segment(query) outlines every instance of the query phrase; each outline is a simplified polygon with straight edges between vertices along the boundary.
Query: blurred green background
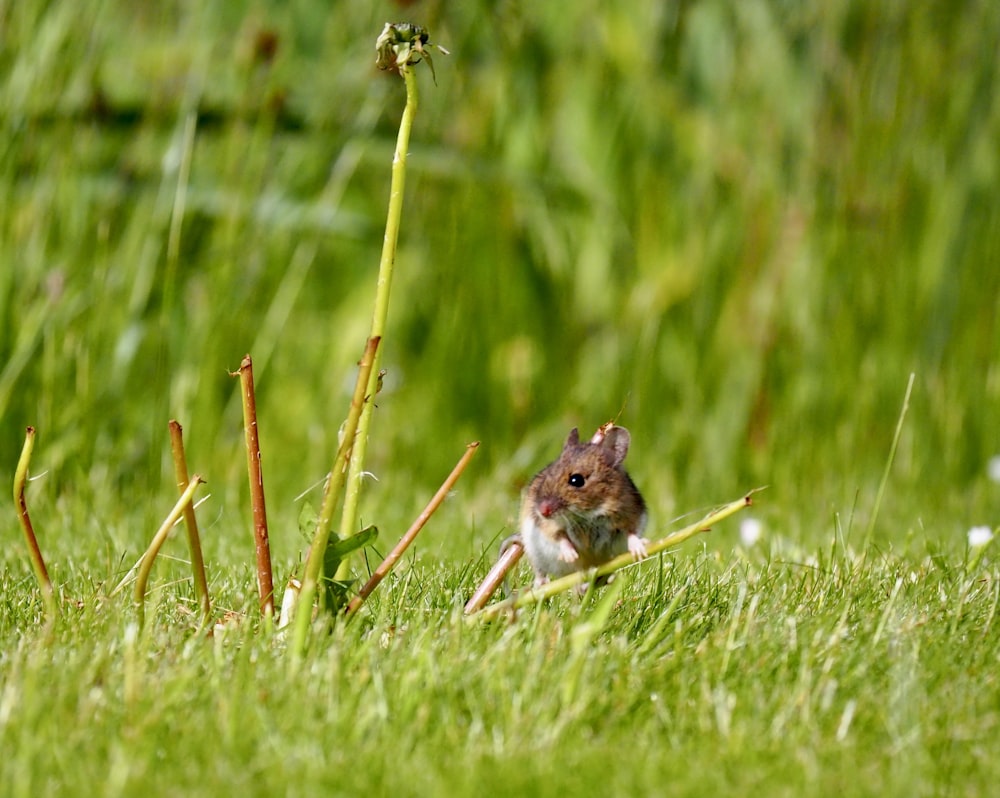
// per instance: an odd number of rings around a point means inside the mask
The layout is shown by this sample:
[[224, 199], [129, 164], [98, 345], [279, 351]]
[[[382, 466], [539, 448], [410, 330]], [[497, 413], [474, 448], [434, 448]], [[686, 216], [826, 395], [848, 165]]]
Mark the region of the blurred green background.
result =
[[[44, 548], [62, 558], [118, 555], [147, 539], [174, 499], [166, 420], [184, 424], [190, 467], [207, 477], [212, 497], [202, 511], [208, 558], [251, 557], [239, 384], [227, 375], [248, 351], [254, 358], [272, 539], [278, 558], [293, 558], [303, 545], [296, 528], [303, 492], [320, 482], [330, 464], [371, 315], [395, 136], [404, 99], [402, 80], [374, 68], [374, 41], [386, 20], [421, 23], [452, 55], [435, 57], [437, 84], [421, 69], [421, 106], [416, 119], [384, 364], [389, 371], [375, 418], [363, 515], [394, 539], [473, 439], [483, 448], [422, 546], [446, 557], [474, 557], [511, 522], [523, 482], [556, 454], [570, 426], [588, 432], [617, 414], [634, 435], [628, 463], [662, 529], [675, 516], [767, 483], [758, 511], [774, 534], [810, 542], [828, 541], [838, 516], [856, 528], [869, 519], [911, 371], [916, 382], [875, 539], [886, 545], [913, 535], [960, 544], [969, 525], [998, 523], [1000, 488], [987, 477], [987, 461], [1000, 451], [1000, 106], [1000, 19], [995, 2], [919, 3], [629, 0], [617, 3], [442, 2], [388, 3], [80, 2], [0, 3], [0, 193], [0, 478], [9, 485], [27, 423], [39, 429], [30, 495]], [[19, 534], [9, 512], [6, 539]]]

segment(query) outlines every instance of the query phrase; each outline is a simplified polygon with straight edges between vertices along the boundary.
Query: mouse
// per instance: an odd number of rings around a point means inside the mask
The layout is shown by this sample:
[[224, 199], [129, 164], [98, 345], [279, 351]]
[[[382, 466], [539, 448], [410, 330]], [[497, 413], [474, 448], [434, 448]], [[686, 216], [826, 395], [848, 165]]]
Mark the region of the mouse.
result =
[[630, 447], [631, 437], [627, 428], [608, 424], [599, 429], [590, 441], [580, 442], [578, 428], [571, 429], [558, 458], [535, 475], [523, 494], [519, 520], [519, 537], [534, 572], [536, 587], [550, 580], [601, 565], [628, 551], [637, 560], [647, 556], [647, 543], [643, 535], [647, 520], [646, 504], [640, 492], [622, 465]]

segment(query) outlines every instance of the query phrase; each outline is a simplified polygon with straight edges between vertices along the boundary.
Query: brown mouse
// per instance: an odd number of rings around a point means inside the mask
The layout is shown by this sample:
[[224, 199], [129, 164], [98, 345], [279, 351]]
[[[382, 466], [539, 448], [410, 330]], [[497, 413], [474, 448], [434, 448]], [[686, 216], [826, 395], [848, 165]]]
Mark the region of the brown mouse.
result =
[[546, 583], [550, 577], [557, 577], [598, 566], [627, 551], [638, 559], [646, 556], [646, 542], [642, 536], [647, 519], [646, 505], [640, 493], [622, 465], [630, 444], [630, 433], [623, 427], [605, 425], [589, 442], [581, 443], [576, 427], [569, 433], [559, 458], [547, 466], [534, 477], [524, 494], [520, 514], [520, 538], [535, 573], [535, 585]]

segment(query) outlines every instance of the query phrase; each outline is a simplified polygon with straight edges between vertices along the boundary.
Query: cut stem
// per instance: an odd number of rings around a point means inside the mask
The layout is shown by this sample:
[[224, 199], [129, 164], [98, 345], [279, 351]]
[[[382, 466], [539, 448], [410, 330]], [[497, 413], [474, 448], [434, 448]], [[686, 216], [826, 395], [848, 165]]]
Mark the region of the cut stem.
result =
[[183, 514], [185, 507], [190, 506], [197, 487], [205, 481], [196, 473], [191, 479], [175, 505], [154, 536], [141, 561], [137, 575], [133, 595], [138, 617], [138, 623], [141, 628], [144, 623], [144, 605], [147, 582], [155, 559], [171, 529]]
[[294, 631], [292, 645], [294, 659], [299, 658], [304, 651], [311, 619], [312, 605], [321, 573], [333, 517], [357, 434], [362, 410], [371, 398], [367, 391], [380, 341], [377, 336], [368, 339], [359, 367], [355, 388], [347, 418], [344, 425], [343, 437], [326, 483], [323, 500], [315, 534], [309, 550], [294, 615]]
[[464, 613], [470, 615], [481, 610], [503, 582], [507, 574], [521, 558], [524, 552], [523, 543], [515, 539], [507, 544], [502, 553], [465, 606]]
[[344, 614], [350, 616], [359, 609], [361, 605], [392, 569], [451, 490], [478, 449], [479, 441], [468, 444], [466, 451], [430, 501], [397, 544], [377, 568], [370, 579], [348, 605]]
[[[196, 597], [201, 608], [203, 622], [207, 624], [210, 620], [211, 609], [204, 563], [196, 517], [193, 504], [189, 504], [184, 506], [183, 515], [187, 531], [191, 558], [192, 574]], [[182, 493], [189, 482], [189, 477], [183, 441], [183, 428], [177, 420], [170, 420], [168, 424], [178, 490]]]
[[25, 491], [30, 461], [34, 443], [35, 431], [34, 427], [28, 425], [22, 451], [16, 468], [13, 486], [13, 497], [24, 533], [34, 574], [41, 590], [46, 612], [50, 621], [55, 619], [57, 611], [54, 589], [36, 538], [30, 518], [26, 502]]
[[251, 357], [248, 353], [242, 360], [239, 371], [242, 399], [251, 505], [253, 518], [257, 573], [261, 612], [266, 617], [272, 617], [274, 612], [273, 579], [259, 442], [253, 374]]
[[[637, 563], [632, 554], [625, 553], [596, 568], [576, 572], [534, 588], [523, 591], [516, 596], [488, 607], [468, 617], [487, 620], [531, 604], [538, 603], [554, 595], [602, 576], [608, 575], [620, 569]], [[752, 494], [757, 491], [752, 491], [740, 499], [732, 502], [710, 513], [698, 522], [658, 540], [647, 547], [648, 554], [653, 555], [683, 542], [697, 534], [708, 531], [715, 524], [729, 517], [752, 503]]]
[[[417, 83], [412, 65], [401, 61], [398, 68], [406, 84], [407, 101], [402, 114], [393, 161], [388, 209], [376, 291], [376, 295], [370, 337], [384, 337], [401, 217], [410, 135], [419, 100]], [[364, 406], [359, 425], [359, 434], [352, 453], [339, 535], [343, 539], [355, 533], [363, 472], [374, 401]], [[367, 396], [374, 397], [377, 392], [380, 376], [381, 348], [376, 354], [367, 388]], [[337, 578], [346, 578], [349, 566], [347, 557], [338, 569]]]

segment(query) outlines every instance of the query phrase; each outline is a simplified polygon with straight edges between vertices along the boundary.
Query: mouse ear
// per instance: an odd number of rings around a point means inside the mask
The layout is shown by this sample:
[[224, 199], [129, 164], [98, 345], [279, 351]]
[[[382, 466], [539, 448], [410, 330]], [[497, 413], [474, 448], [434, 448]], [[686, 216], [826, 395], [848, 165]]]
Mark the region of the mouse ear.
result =
[[630, 432], [624, 427], [613, 426], [606, 432], [602, 441], [599, 446], [605, 450], [605, 454], [609, 461], [609, 464], [615, 467], [621, 464], [627, 455], [630, 443]]
[[578, 428], [574, 427], [569, 434], [564, 445], [564, 449], [574, 446], [579, 445], [579, 437]]

